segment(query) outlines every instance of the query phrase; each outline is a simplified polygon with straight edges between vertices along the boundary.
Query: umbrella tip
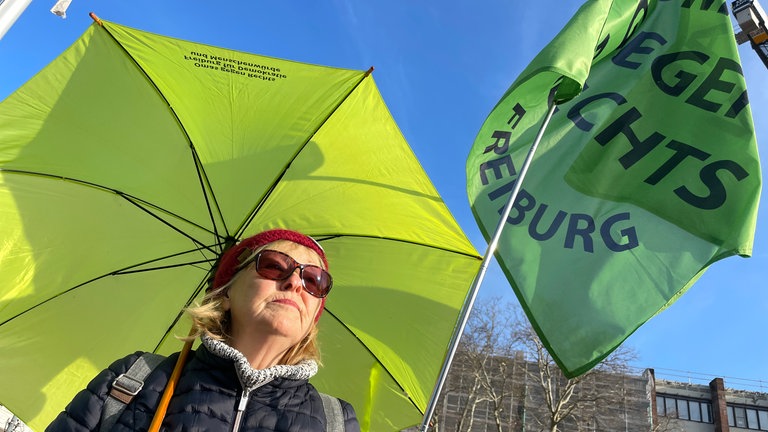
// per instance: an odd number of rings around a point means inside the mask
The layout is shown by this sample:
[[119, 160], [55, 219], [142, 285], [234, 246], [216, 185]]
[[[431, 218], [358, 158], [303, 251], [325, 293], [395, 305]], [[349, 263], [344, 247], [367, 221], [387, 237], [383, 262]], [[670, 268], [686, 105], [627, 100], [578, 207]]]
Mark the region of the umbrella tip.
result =
[[103, 26], [103, 24], [99, 17], [93, 12], [90, 12], [89, 15], [98, 25]]
[[374, 68], [372, 65], [366, 72], [365, 75], [366, 77], [370, 75], [373, 72]]

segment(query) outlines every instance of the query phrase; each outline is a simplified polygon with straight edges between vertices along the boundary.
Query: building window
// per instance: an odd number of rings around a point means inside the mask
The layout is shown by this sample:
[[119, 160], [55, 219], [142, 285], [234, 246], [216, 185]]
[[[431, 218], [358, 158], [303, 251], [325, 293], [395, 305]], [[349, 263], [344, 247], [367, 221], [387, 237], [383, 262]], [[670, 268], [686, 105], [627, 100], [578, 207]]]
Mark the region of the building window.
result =
[[660, 416], [665, 416], [665, 411], [666, 413], [664, 402], [665, 398], [661, 396], [657, 396], [656, 399], [656, 407], [657, 415]]
[[674, 418], [678, 418], [682, 420], [705, 423], [713, 423], [711, 411], [711, 406], [710, 402], [685, 398], [677, 396], [663, 395], [657, 395], [657, 415]]
[[672, 398], [664, 398], [665, 405], [665, 409], [666, 411], [665, 415], [671, 417], [676, 418], [678, 417], [677, 413], [676, 403], [676, 399]]
[[727, 405], [728, 422], [729, 426], [757, 430], [764, 430], [768, 431], [768, 409], [759, 409], [752, 407], [733, 405]]
[[467, 399], [466, 395], [448, 394], [445, 401], [447, 408], [449, 412], [461, 412], [464, 407], [467, 403]]
[[[693, 421], [698, 422], [702, 422], [702, 413], [701, 409], [697, 409], [696, 408], [695, 404], [697, 403], [689, 401], [689, 405], [691, 405], [690, 416], [690, 420]], [[701, 407], [700, 402], [699, 404], [699, 408]]]

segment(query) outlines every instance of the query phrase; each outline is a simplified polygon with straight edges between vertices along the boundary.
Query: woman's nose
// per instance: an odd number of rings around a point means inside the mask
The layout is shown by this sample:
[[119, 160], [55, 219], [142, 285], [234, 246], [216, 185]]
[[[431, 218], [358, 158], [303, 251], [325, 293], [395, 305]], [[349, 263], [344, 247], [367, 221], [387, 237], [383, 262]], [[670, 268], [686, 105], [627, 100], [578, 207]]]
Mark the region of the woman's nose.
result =
[[281, 285], [281, 288], [285, 290], [291, 290], [299, 292], [303, 289], [303, 285], [301, 277], [301, 270], [298, 266], [291, 274], [288, 278], [285, 279]]

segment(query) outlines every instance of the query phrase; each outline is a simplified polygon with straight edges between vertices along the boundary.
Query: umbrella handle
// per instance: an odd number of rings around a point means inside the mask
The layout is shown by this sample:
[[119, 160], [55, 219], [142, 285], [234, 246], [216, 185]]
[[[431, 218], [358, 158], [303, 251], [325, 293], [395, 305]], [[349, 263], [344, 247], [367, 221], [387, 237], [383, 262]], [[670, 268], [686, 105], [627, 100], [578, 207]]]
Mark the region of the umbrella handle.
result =
[[182, 370], [192, 346], [193, 341], [190, 340], [186, 342], [178, 358], [168, 383], [165, 388], [160, 401], [148, 430], [148, 432], [158, 432], [166, 413], [170, 400], [174, 393], [176, 385], [180, 377]]

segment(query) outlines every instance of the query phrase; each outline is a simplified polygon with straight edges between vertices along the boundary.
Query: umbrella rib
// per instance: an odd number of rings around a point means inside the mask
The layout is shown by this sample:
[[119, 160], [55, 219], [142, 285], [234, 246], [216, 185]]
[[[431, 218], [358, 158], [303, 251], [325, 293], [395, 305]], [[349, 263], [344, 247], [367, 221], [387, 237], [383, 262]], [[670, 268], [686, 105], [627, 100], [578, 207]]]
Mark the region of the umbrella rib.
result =
[[158, 270], [162, 270], [175, 268], [195, 265], [197, 264], [210, 263], [216, 260], [214, 259], [201, 259], [203, 260], [192, 261], [185, 263], [175, 264], [160, 266], [144, 268], [135, 270], [119, 270], [109, 274], [110, 275], [124, 275], [138, 273], [148, 272]]
[[[145, 212], [170, 228], [192, 241], [196, 244], [214, 253], [219, 253], [209, 247], [166, 220], [140, 204], [141, 203], [149, 204], [142, 200], [122, 193], [123, 192], [116, 191], [116, 193], [138, 208]], [[185, 220], [183, 217], [178, 219]], [[219, 238], [215, 232], [214, 235]], [[193, 224], [194, 225], [199, 227], [199, 225]], [[209, 232], [211, 231], [207, 230], [205, 231]]]
[[284, 176], [297, 156], [301, 153], [311, 140], [330, 118], [338, 109], [373, 71], [374, 67], [370, 67], [363, 75], [360, 79], [338, 103], [330, 110], [328, 114], [318, 125], [312, 133], [308, 135], [307, 139], [297, 149], [285, 165], [280, 174], [266, 190], [263, 196], [251, 211], [249, 215], [237, 229], [237, 236], [239, 237], [243, 231], [253, 220]]
[[380, 364], [382, 368], [392, 380], [401, 390], [407, 397], [410, 402], [417, 410], [423, 414], [423, 410], [419, 408], [413, 399], [412, 399], [407, 391], [399, 382], [390, 371], [380, 360], [356, 334], [340, 319], [332, 312], [326, 307], [324, 312], [331, 316], [350, 333], [365, 350]]
[[213, 261], [209, 259], [200, 260], [177, 264], [150, 268], [138, 270], [130, 270], [152, 263], [179, 256], [196, 251], [202, 250], [200, 249], [193, 249], [186, 251], [177, 253], [135, 264], [107, 273], [100, 275], [71, 287], [24, 310], [0, 323], [1, 326], [49, 302], [77, 289], [107, 277], [148, 271], [187, 266], [192, 266]]
[[[218, 251], [213, 250], [174, 225], [169, 221], [161, 217], [156, 213], [149, 210], [149, 208], [155, 209], [172, 217], [206, 232], [216, 235], [215, 233], [208, 229], [181, 216], [140, 198], [134, 196], [110, 187], [91, 182], [64, 176], [30, 171], [1, 168], [0, 166], [0, 171], [9, 173], [36, 176], [56, 179], [79, 184], [101, 190], [110, 192], [121, 197], [135, 206], [195, 243], [201, 247], [205, 248], [214, 253], [218, 253]], [[221, 238], [217, 234], [216, 238]]]
[[[346, 237], [367, 238], [379, 240], [386, 240], [415, 245], [474, 258], [480, 261], [482, 258], [476, 255], [464, 252], [453, 250], [447, 248], [429, 245], [407, 240], [389, 238], [366, 235], [332, 234], [328, 234], [314, 237], [317, 241], [321, 243], [326, 240], [330, 240], [341, 237]], [[378, 358], [358, 336], [341, 320], [332, 312], [326, 307], [325, 312], [329, 314], [352, 335], [365, 350], [369, 352], [372, 357], [378, 360]], [[384, 370], [403, 392], [406, 396], [408, 393], [400, 384], [389, 370], [383, 363], [379, 362]], [[423, 410], [419, 408], [409, 394], [408, 399], [415, 408], [423, 414]]]
[[170, 102], [145, 70], [131, 54], [103, 24], [98, 27], [104, 29], [116, 44], [134, 64], [156, 91], [159, 96], [166, 104], [170, 112], [187, 141], [191, 151], [201, 188], [213, 229], [213, 233], [217, 238], [221, 237], [219, 233], [211, 204], [211, 200], [213, 201], [216, 211], [223, 226], [224, 232], [228, 233], [225, 221], [206, 174], [197, 152], [187, 131]]
[[[212, 187], [203, 165], [195, 148], [185, 129], [176, 115], [175, 111], [169, 106], [169, 108], [174, 114], [181, 127], [188, 139], [193, 158], [195, 162], [196, 170], [201, 186], [208, 211], [214, 231], [214, 235], [218, 238], [220, 237], [213, 212], [214, 207], [218, 216], [222, 223], [224, 232], [228, 233], [226, 222], [224, 218]], [[212, 200], [214, 204], [212, 209], [208, 194], [210, 193], [210, 200]]]

